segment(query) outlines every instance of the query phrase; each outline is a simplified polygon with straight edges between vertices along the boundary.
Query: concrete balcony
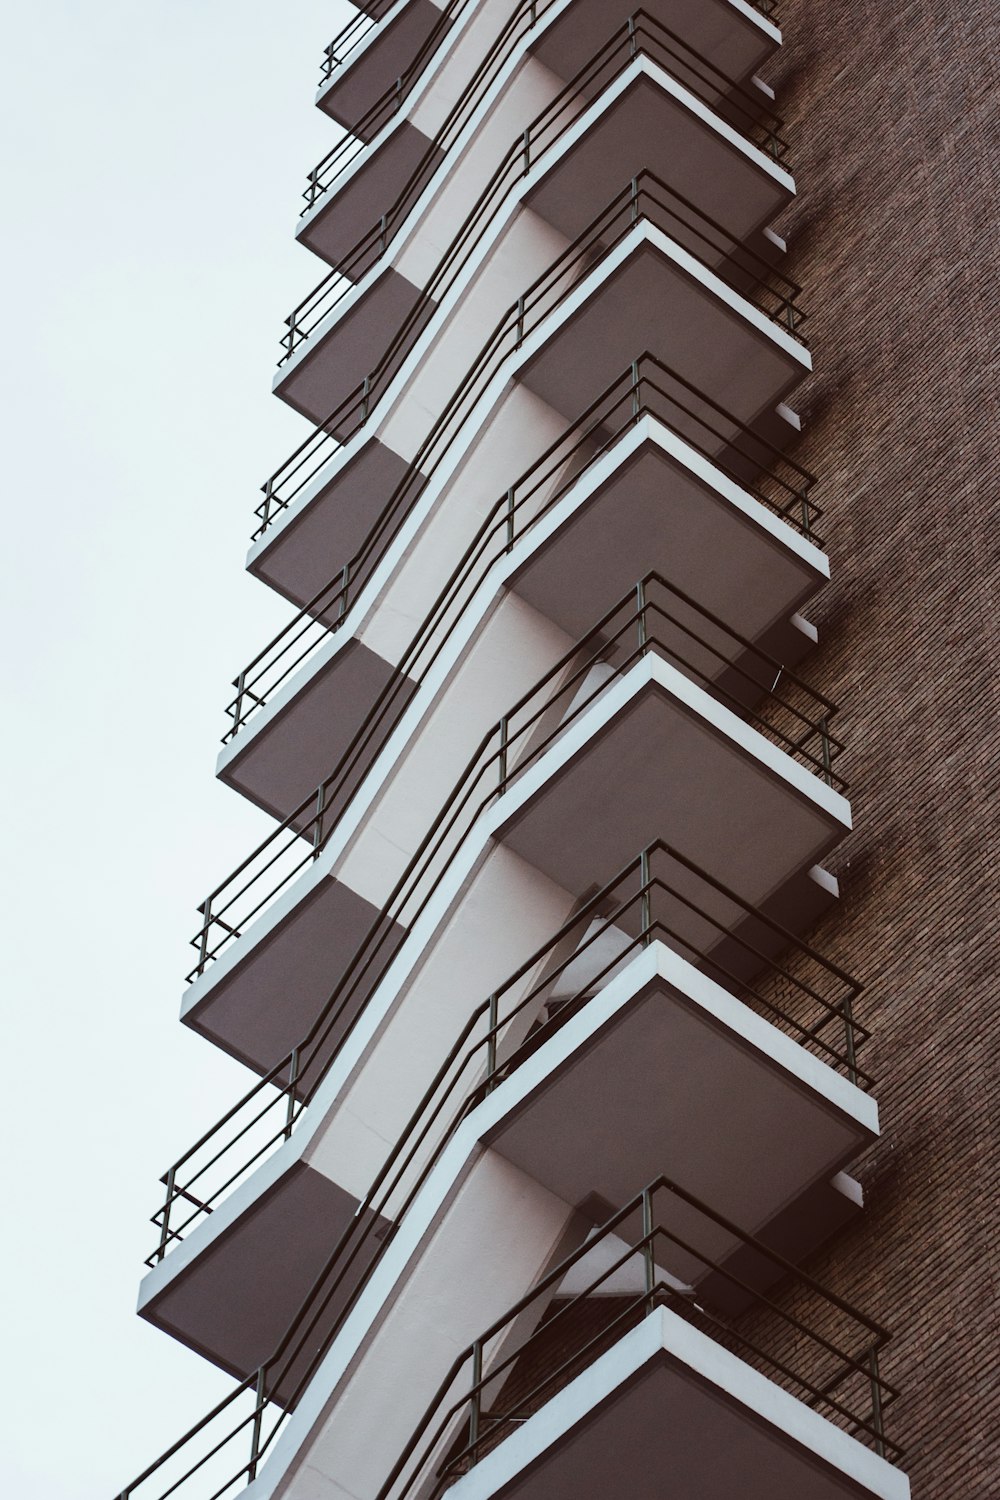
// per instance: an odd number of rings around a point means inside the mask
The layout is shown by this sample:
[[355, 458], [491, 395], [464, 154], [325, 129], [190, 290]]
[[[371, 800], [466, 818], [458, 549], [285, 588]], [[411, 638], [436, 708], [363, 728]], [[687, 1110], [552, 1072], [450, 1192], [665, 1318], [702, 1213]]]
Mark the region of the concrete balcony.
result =
[[434, 0], [382, 0], [367, 14], [358, 15], [342, 29], [326, 50], [323, 80], [316, 96], [317, 106], [361, 140], [370, 140], [395, 111], [395, 95], [405, 87], [405, 78], [417, 75], [429, 63], [437, 46], [448, 34], [456, 5], [437, 4]]
[[[745, 258], [748, 284], [765, 277], [773, 266], [748, 264], [762, 249], [774, 264], [775, 245], [759, 232], [792, 197], [793, 180], [764, 146], [703, 102], [706, 87], [696, 94], [679, 82], [675, 45], [651, 21], [642, 18], [635, 28], [618, 31], [595, 63], [592, 85], [584, 96], [575, 85], [556, 97], [502, 150], [492, 142], [499, 125], [492, 123], [489, 139], [472, 140], [439, 194], [428, 189], [397, 230], [380, 221], [289, 316], [274, 390], [311, 420], [328, 425], [337, 409], [366, 377], [369, 389], [383, 389], [437, 309], [436, 327], [472, 306], [472, 320], [502, 304], [580, 234], [622, 184], [649, 171], [728, 237], [727, 246], [713, 245], [707, 255], [710, 265]], [[705, 257], [705, 238], [696, 232], [688, 247]]]
[[[837, 744], [828, 731], [833, 706], [676, 591], [651, 579], [652, 597], [631, 595], [560, 656], [456, 770], [477, 730], [475, 698], [460, 688], [439, 719], [439, 734], [420, 734], [406, 758], [387, 745], [388, 776], [372, 778], [367, 797], [354, 800], [315, 859], [294, 839], [290, 851], [303, 864], [268, 903], [251, 888], [246, 922], [231, 902], [209, 912], [200, 938], [202, 962], [184, 1003], [184, 1020], [264, 1074], [321, 1028], [325, 1066], [362, 1013], [398, 947], [415, 954], [440, 935], [456, 975], [464, 972], [463, 943], [496, 947], [508, 965], [512, 942], [530, 940], [542, 910], [554, 926], [592, 883], [601, 881], [651, 834], [663, 829], [683, 853], [794, 931], [803, 930], [830, 901], [836, 885], [814, 868], [850, 826], [846, 802], [829, 784]], [[452, 930], [450, 913], [486, 905], [487, 927], [473, 939], [465, 918]], [[524, 652], [508, 651], [507, 670], [526, 671], [528, 639], [514, 608]], [[551, 848], [553, 819], [580, 831]], [[551, 653], [566, 636], [550, 628], [534, 639]], [[269, 881], [276, 865], [274, 847], [264, 845], [260, 859]], [[401, 739], [415, 726], [399, 724]], [[662, 763], [674, 769], [664, 782]]]
[[[331, 759], [321, 736], [311, 735], [327, 710], [315, 696], [310, 656], [332, 625], [340, 626], [351, 604], [380, 589], [419, 543], [423, 517], [433, 517], [427, 577], [445, 577], [459, 560], [470, 514], [479, 520], [483, 503], [557, 442], [568, 421], [594, 404], [642, 349], [670, 348], [672, 367], [687, 387], [698, 390], [706, 411], [728, 413], [729, 431], [716, 434], [716, 452], [723, 453], [742, 431], [771, 432], [783, 421], [775, 410], [811, 365], [799, 338], [705, 267], [646, 216], [632, 221], [633, 207], [645, 214], [643, 186], [616, 202], [600, 223], [620, 226], [613, 247], [578, 281], [579, 255], [560, 260], [504, 317], [471, 369], [461, 367], [455, 348], [417, 349], [414, 381], [405, 365], [375, 436], [323, 459], [327, 437], [305, 461], [320, 467], [312, 486], [311, 526], [288, 538], [287, 564], [292, 565], [309, 539], [316, 578], [320, 524], [364, 539], [353, 555], [239, 677], [229, 713], [233, 724], [217, 769], [224, 780], [280, 816], [287, 816], [327, 772]], [[421, 390], [456, 390], [428, 437], [417, 384]], [[403, 475], [379, 511], [375, 475]], [[647, 211], [659, 215], [659, 188], [653, 188]], [[304, 524], [307, 500], [293, 517]]]
[[501, 1495], [516, 1500], [593, 1500], [612, 1494], [628, 1495], [631, 1500], [660, 1500], [665, 1473], [680, 1493], [715, 1500], [857, 1500], [861, 1496], [907, 1500], [910, 1486], [901, 1471], [825, 1418], [664, 1308], [654, 1311], [534, 1415], [506, 1425], [506, 1441], [447, 1491], [453, 1500], [482, 1500]]
[[[336, 268], [350, 259], [359, 242], [358, 230], [385, 220], [394, 230], [432, 182], [442, 163], [460, 160], [472, 139], [488, 151], [474, 198], [512, 137], [523, 133], [541, 105], [551, 102], [570, 81], [583, 92], [588, 84], [576, 77], [582, 65], [601, 55], [612, 34], [626, 27], [632, 13], [626, 3], [586, 0], [522, 0], [512, 14], [508, 5], [452, 0], [433, 34], [437, 38], [352, 127], [352, 136], [335, 147], [310, 174], [299, 239]], [[770, 91], [748, 76], [778, 45], [781, 35], [759, 14], [729, 0], [705, 0], [698, 6], [683, 0], [652, 0], [643, 13], [643, 22], [657, 27], [669, 44], [684, 84], [748, 129], [757, 131], [765, 117], [774, 118]], [[565, 38], [596, 34], [595, 46], [586, 54]]]

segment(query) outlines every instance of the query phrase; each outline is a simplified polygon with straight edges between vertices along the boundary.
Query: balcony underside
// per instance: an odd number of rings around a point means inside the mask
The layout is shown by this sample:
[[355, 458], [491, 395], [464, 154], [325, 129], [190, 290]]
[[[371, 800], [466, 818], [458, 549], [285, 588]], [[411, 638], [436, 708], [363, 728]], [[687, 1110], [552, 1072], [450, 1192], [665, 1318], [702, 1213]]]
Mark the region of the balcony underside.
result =
[[[525, 204], [572, 242], [629, 181], [649, 171], [740, 243], [751, 241], [794, 197], [791, 179], [750, 145], [732, 140], [716, 116], [698, 114], [672, 90], [672, 78], [649, 59], [640, 58], [565, 131], [564, 140], [552, 148], [552, 166], [543, 158], [543, 176], [528, 192]], [[699, 239], [692, 245], [703, 253], [707, 247]]]
[[620, 444], [624, 458], [601, 475], [597, 484], [580, 484], [581, 500], [554, 531], [533, 550], [507, 586], [577, 640], [595, 617], [652, 568], [784, 665], [795, 666], [811, 644], [809, 636], [791, 624], [792, 617], [827, 580], [812, 557], [797, 552], [730, 502], [723, 479], [718, 487], [673, 455], [682, 447], [660, 424], [648, 423], [649, 437], [640, 433]]
[[773, 409], [810, 370], [806, 353], [783, 339], [773, 325], [761, 317], [749, 317], [746, 303], [723, 294], [699, 268], [691, 267], [653, 231], [637, 235], [599, 284], [565, 315], [544, 345], [518, 372], [519, 381], [567, 419], [586, 408], [643, 349], [658, 355], [699, 391], [748, 426], [764, 411]]
[[[780, 33], [758, 14], [749, 15], [728, 0], [644, 0], [642, 11], [671, 30], [707, 62], [734, 80], [743, 80], [755, 72], [780, 47]], [[616, 28], [622, 27], [636, 10], [633, 0], [575, 0], [544, 32], [532, 48], [533, 54], [560, 76], [570, 80], [592, 58]]]
[[[400, 487], [410, 470], [410, 464], [375, 437], [359, 443], [346, 466], [326, 486], [321, 482], [282, 516], [251, 550], [247, 560], [247, 570], [301, 608], [330, 584], [339, 560], [355, 555], [377, 522], [388, 498]], [[410, 492], [414, 501], [424, 483], [419, 473], [412, 479]]]
[[[140, 1291], [138, 1311], [143, 1318], [242, 1380], [272, 1355], [341, 1234], [352, 1224], [359, 1202], [321, 1174], [298, 1163], [280, 1177], [278, 1185], [251, 1205], [239, 1223], [238, 1231], [217, 1236], [193, 1258], [175, 1251], [187, 1263], [179, 1270], [169, 1259], [146, 1278]], [[355, 1267], [356, 1280], [346, 1282], [329, 1307], [331, 1327], [369, 1263], [360, 1256]], [[380, 1241], [375, 1237], [367, 1252], [370, 1260]], [[296, 1373], [293, 1364], [286, 1387], [295, 1383]]]
[[657, 671], [648, 676], [644, 666], [632, 669], [624, 705], [553, 774], [497, 832], [503, 844], [564, 889], [580, 894], [606, 881], [654, 837], [665, 837], [684, 857], [792, 930], [803, 930], [801, 903], [811, 904], [809, 871], [845, 836], [847, 825], [817, 797], [809, 798], [660, 685]]
[[446, 1491], [451, 1500], [590, 1500], [610, 1496], [639, 1500], [662, 1500], [665, 1494], [709, 1500], [856, 1500], [863, 1496], [905, 1500], [910, 1492], [903, 1474], [689, 1326], [667, 1309], [659, 1309], [581, 1374]]
[[[185, 1024], [261, 1074], [266, 1073], [303, 1040], [378, 917], [378, 909], [344, 883], [326, 878], [310, 882], [306, 892], [293, 886], [287, 905], [279, 901], [264, 915], [264, 930], [246, 952], [240, 942], [230, 948], [186, 991], [181, 1018]], [[405, 933], [397, 927], [388, 934], [379, 961], [372, 965], [328, 1036], [328, 1051], [334, 1050], [353, 1023]]]
[[[382, 689], [393, 678], [393, 666], [355, 638], [329, 637], [329, 647], [339, 646], [336, 672], [315, 671], [315, 661], [273, 694], [272, 703], [255, 714], [252, 729], [243, 729], [221, 752], [217, 772], [221, 780], [281, 820], [291, 815], [330, 774], [348, 747]], [[403, 685], [400, 700], [406, 701], [413, 689]], [[336, 818], [339, 808], [330, 804], [330, 819]], [[305, 820], [312, 816], [312, 807], [305, 814]]]
[[[359, 48], [356, 56], [346, 59], [319, 90], [316, 104], [338, 123], [350, 129], [358, 124], [394, 86], [399, 78], [410, 69], [435, 26], [442, 21], [442, 8], [431, 0], [408, 0], [395, 19], [379, 26], [376, 33]], [[359, 137], [365, 140], [371, 139], [371, 130], [360, 130]], [[442, 39], [450, 24], [445, 21]]]
[[[424, 165], [429, 152], [436, 155], [438, 165], [443, 156], [424, 133], [404, 118], [396, 121], [387, 133], [384, 140], [357, 164], [346, 169], [341, 183], [322, 197], [317, 207], [305, 218], [297, 235], [297, 240], [332, 266], [336, 266], [354, 250], [362, 236], [375, 225], [390, 207], [413, 174]], [[357, 266], [358, 275], [378, 257], [377, 244], [373, 244], [370, 255]]]
[[280, 367], [274, 381], [274, 392], [314, 424], [321, 425], [360, 386], [393, 341], [398, 332], [422, 302], [419, 315], [413, 317], [405, 347], [412, 348], [435, 309], [435, 303], [423, 298], [422, 292], [390, 267], [378, 277], [359, 300], [355, 300], [326, 336], [316, 335], [300, 347], [298, 356]]
[[[573, 242], [629, 182], [648, 170], [740, 242], [750, 241], [792, 198], [789, 179], [760, 160], [758, 153], [742, 147], [671, 92], [669, 77], [640, 58], [564, 136], [544, 157], [541, 179], [523, 201], [547, 224]], [[343, 313], [333, 312], [327, 326], [320, 325], [274, 378], [274, 391], [309, 419], [320, 424], [352, 393], [385, 355], [406, 318], [425, 295], [399, 272], [389, 269], [360, 289], [357, 297], [345, 299]], [[717, 251], [697, 232], [686, 233], [680, 220], [673, 228], [680, 243], [715, 267], [724, 264], [727, 252]], [[413, 347], [436, 306], [429, 297], [393, 359], [400, 359]], [[531, 274], [541, 274], [550, 253], [551, 237], [539, 234], [539, 258]], [[489, 277], [493, 255], [492, 251], [478, 277]]]

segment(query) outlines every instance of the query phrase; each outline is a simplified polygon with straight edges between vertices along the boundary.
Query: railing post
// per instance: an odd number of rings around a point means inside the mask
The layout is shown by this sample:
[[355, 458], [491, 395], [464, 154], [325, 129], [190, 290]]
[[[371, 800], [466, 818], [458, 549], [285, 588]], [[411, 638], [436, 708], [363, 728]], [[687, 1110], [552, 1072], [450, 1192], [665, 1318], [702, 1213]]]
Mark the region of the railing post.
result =
[[804, 492], [801, 495], [801, 527], [803, 535], [807, 540], [811, 540], [810, 521], [810, 509], [808, 500]]
[[630, 223], [634, 224], [638, 221], [639, 215], [639, 183], [637, 178], [633, 177], [630, 182]]
[[506, 497], [507, 501], [506, 518], [506, 551], [510, 552], [513, 548], [515, 536], [515, 492], [514, 487], [510, 487], [507, 491]]
[[637, 420], [640, 414], [641, 407], [640, 384], [640, 367], [638, 361], [633, 361], [630, 368], [632, 408], [632, 420]]
[[630, 15], [627, 24], [627, 32], [629, 40], [629, 54], [630, 58], [634, 58], [637, 52], [636, 35], [636, 26], [634, 16]]
[[472, 1389], [469, 1423], [469, 1447], [471, 1461], [475, 1463], [475, 1451], [479, 1437], [481, 1410], [481, 1395], [480, 1384], [482, 1377], [483, 1355], [481, 1342], [477, 1341], [472, 1348]]
[[525, 300], [523, 295], [518, 298], [517, 305], [516, 336], [515, 349], [520, 349], [524, 336], [525, 306]]
[[337, 623], [342, 621], [347, 611], [348, 605], [348, 594], [350, 578], [351, 565], [349, 561], [343, 567], [341, 577], [340, 599]]
[[369, 373], [364, 379], [362, 398], [362, 425], [368, 421], [369, 413], [369, 404], [371, 388], [371, 377]]
[[268, 527], [270, 519], [270, 509], [272, 494], [272, 479], [268, 479], [262, 487], [264, 498], [264, 502], [262, 510], [262, 531]]
[[297, 1081], [299, 1072], [299, 1050], [297, 1046], [291, 1053], [287, 1091], [286, 1121], [284, 1131], [285, 1140], [290, 1139], [293, 1129], [295, 1114], [295, 1085]]
[[209, 933], [212, 921], [211, 907], [213, 902], [211, 896], [200, 905], [199, 909], [203, 917], [203, 922], [200, 935], [199, 952], [197, 972], [199, 976], [203, 973], [207, 965], [209, 938]]
[[530, 128], [526, 128], [523, 133], [522, 142], [522, 151], [523, 165], [522, 176], [526, 176], [529, 173], [531, 165], [531, 137]]
[[652, 1203], [650, 1190], [646, 1187], [642, 1194], [642, 1223], [643, 1243], [644, 1287], [647, 1313], [652, 1311], [652, 1300], [655, 1283], [655, 1260], [652, 1236], [653, 1232]]
[[242, 708], [246, 689], [245, 685], [246, 671], [244, 668], [233, 682], [236, 693], [233, 708], [233, 725], [231, 733], [234, 735], [238, 733], [242, 724]]
[[248, 1482], [252, 1482], [256, 1477], [260, 1453], [260, 1443], [263, 1411], [266, 1400], [264, 1385], [265, 1377], [265, 1367], [261, 1366], [258, 1371], [255, 1392], [255, 1406], [252, 1426], [251, 1441], [251, 1454], [247, 1470]]
[[508, 717], [504, 716], [499, 722], [500, 746], [498, 756], [498, 794], [503, 795], [506, 789], [508, 762], [508, 747], [509, 725]]
[[379, 242], [380, 246], [380, 255], [385, 253], [387, 242], [387, 233], [388, 215], [384, 212], [381, 217]]
[[650, 865], [648, 848], [640, 853], [641, 913], [641, 928], [642, 946], [647, 947], [651, 940], [651, 920]]
[[873, 1346], [869, 1354], [869, 1371], [872, 1400], [872, 1424], [876, 1434], [875, 1451], [879, 1457], [885, 1457], [885, 1451], [883, 1418], [877, 1348]]
[[494, 1086], [494, 1075], [496, 1071], [497, 1053], [498, 995], [495, 991], [489, 998], [489, 1010], [488, 1017], [489, 1031], [487, 1043], [487, 1092], [491, 1092]]
[[828, 720], [827, 716], [823, 716], [819, 721], [818, 725], [821, 737], [822, 760], [824, 779], [827, 785], [832, 787], [832, 760]]
[[318, 858], [322, 850], [323, 830], [323, 816], [325, 811], [326, 783], [321, 783], [317, 791], [316, 810], [314, 818], [313, 839], [313, 859]]
[[844, 1002], [841, 1008], [845, 1027], [845, 1048], [848, 1064], [848, 1080], [853, 1084], [857, 1083], [856, 1055], [854, 1033], [853, 1012], [850, 996]]
[[173, 1165], [168, 1171], [165, 1178], [166, 1189], [160, 1239], [157, 1254], [158, 1263], [164, 1259], [169, 1238], [169, 1220], [174, 1194], [176, 1169]]
[[640, 580], [636, 586], [636, 613], [640, 654], [645, 656], [647, 645], [647, 631], [645, 615], [646, 606], [644, 582]]

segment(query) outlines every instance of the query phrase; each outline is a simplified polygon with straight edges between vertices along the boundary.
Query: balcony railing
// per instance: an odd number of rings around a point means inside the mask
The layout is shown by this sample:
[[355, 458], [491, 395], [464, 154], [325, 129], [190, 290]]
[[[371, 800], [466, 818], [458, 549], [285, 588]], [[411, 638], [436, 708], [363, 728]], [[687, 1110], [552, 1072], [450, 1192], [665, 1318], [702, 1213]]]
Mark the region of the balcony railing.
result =
[[[671, 64], [685, 63], [685, 83], [697, 91], [698, 75], [690, 75], [690, 58], [698, 56], [657, 20], [639, 11], [623, 25], [516, 139], [478, 199], [424, 293], [425, 298], [440, 299], [475, 248], [501, 204], [579, 112], [581, 100], [603, 90], [641, 54], [669, 70]], [[354, 282], [382, 257], [440, 164], [441, 153], [447, 150], [493, 79], [493, 71], [487, 68], [480, 87], [462, 96], [452, 127], [445, 126], [392, 205], [287, 318], [279, 366], [284, 363], [351, 289]], [[720, 76], [710, 88], [707, 76], [701, 90], [735, 128], [778, 160], [785, 160], [788, 146], [777, 133], [778, 116], [760, 120], [760, 100], [735, 92], [722, 107], [717, 99]]]
[[[709, 457], [732, 418], [648, 354], [617, 381], [498, 499], [480, 526], [391, 675], [332, 771], [198, 907], [205, 920], [193, 943], [199, 950], [199, 965], [187, 979], [192, 980], [218, 952], [220, 935], [233, 940], [260, 909], [258, 880], [268, 876], [273, 884], [264, 905], [321, 853], [338, 820], [364, 780], [370, 761], [403, 715], [414, 686], [419, 687], [462, 622], [482, 586], [510, 552], [582, 478], [587, 471], [647, 416], [684, 430], [684, 439]], [[735, 457], [769, 467], [751, 487], [729, 459], [716, 457], [712, 460], [770, 509], [808, 536], [821, 513], [809, 498], [814, 477], [738, 423], [731, 449]], [[327, 625], [321, 615], [331, 598], [324, 592], [297, 616], [297, 631], [284, 641], [276, 663], [284, 678], [307, 659], [341, 622]], [[256, 892], [250, 912], [234, 921], [236, 910], [251, 889]], [[253, 680], [246, 689], [260, 697], [259, 682]], [[312, 844], [308, 853], [302, 847], [303, 836]]]
[[[326, 631], [341, 623], [351, 603], [373, 573], [422, 488], [433, 475], [485, 391], [534, 330], [565, 301], [582, 275], [592, 272], [639, 223], [645, 222], [667, 233], [679, 230], [721, 253], [723, 245], [732, 258], [715, 272], [760, 310], [804, 342], [799, 329], [805, 317], [796, 300], [801, 289], [741, 247], [648, 172], [633, 180], [505, 313], [430, 432], [360, 548], [326, 586], [313, 597], [233, 681], [235, 696], [225, 708], [230, 724], [222, 743], [234, 738], [322, 640]], [[342, 444], [329, 430], [356, 432], [366, 424], [405, 356], [392, 355], [390, 364], [379, 367], [294, 454], [282, 473], [294, 486], [267, 482], [264, 526], [276, 510], [288, 506]], [[745, 278], [752, 273], [767, 277], [749, 286]], [[316, 635], [316, 618], [322, 617], [321, 634]]]
[[[780, 132], [784, 126], [780, 117], [767, 106], [767, 96], [761, 91], [753, 93], [706, 60], [675, 33], [638, 8], [627, 23], [633, 30], [644, 23], [654, 27], [668, 42], [676, 59], [683, 64], [686, 85], [714, 104], [724, 99], [727, 118], [778, 161], [785, 158], [788, 147]], [[308, 175], [303, 214], [309, 213], [385, 125], [398, 114], [423, 72], [426, 60], [454, 19], [463, 11], [470, 0], [452, 0], [411, 67], [371, 105], [349, 135], [335, 145]], [[558, 0], [521, 0], [424, 155], [404, 191], [415, 201], [411, 184], [425, 171], [430, 179], [441, 157], [445, 156], [519, 43], [543, 18]]]
[[[660, 1305], [669, 1308], [881, 1456], [898, 1462], [904, 1451], [886, 1436], [885, 1414], [899, 1393], [880, 1373], [880, 1357], [890, 1338], [884, 1329], [747, 1232], [662, 1176], [632, 1199], [457, 1358], [376, 1500], [402, 1500], [430, 1478], [436, 1480], [434, 1496], [468, 1469], [621, 1336]], [[389, 1228], [345, 1310], [321, 1333], [323, 1321], [357, 1253], [355, 1225], [349, 1227], [273, 1355], [120, 1494], [120, 1500], [219, 1500], [251, 1481], [312, 1378], [399, 1226]], [[573, 1297], [559, 1296], [562, 1285], [603, 1243], [612, 1246], [616, 1256]], [[620, 1286], [623, 1275], [635, 1284], [636, 1292], [592, 1303], [613, 1277]], [[741, 1253], [751, 1252], [763, 1291], [740, 1276]], [[705, 1243], [719, 1243], [720, 1235], [731, 1251], [722, 1260]], [[671, 1225], [679, 1205], [684, 1209], [684, 1237]], [[574, 1329], [574, 1310], [588, 1305], [584, 1326]], [[406, 1203], [412, 1202], [430, 1172], [426, 1168]], [[508, 1336], [519, 1325], [513, 1352]], [[669, 1272], [680, 1261], [684, 1275]]]
[[[899, 1393], [880, 1375], [879, 1358], [891, 1338], [885, 1329], [673, 1182], [662, 1176], [618, 1211], [595, 1236], [568, 1257], [455, 1360], [428, 1411], [375, 1500], [404, 1500], [417, 1495], [434, 1500], [611, 1346], [656, 1309], [664, 1306], [882, 1457], [900, 1458], [903, 1450], [886, 1438], [884, 1415]], [[710, 1247], [722, 1237], [756, 1257], [783, 1286], [774, 1296], [759, 1291], [738, 1274], [733, 1258], [719, 1259]], [[573, 1297], [559, 1296], [560, 1287], [604, 1243], [616, 1258]], [[611, 1278], [633, 1280], [638, 1289], [631, 1295], [609, 1296]], [[670, 1265], [683, 1267], [683, 1275], [670, 1274]]]
[[[654, 573], [609, 611], [513, 707], [484, 738], [387, 901], [324, 1010], [340, 1025], [353, 999], [389, 959], [389, 943], [414, 922], [427, 905], [456, 852], [484, 809], [504, 793], [606, 687], [608, 671], [619, 677], [647, 653], [661, 655], [800, 764], [842, 792], [848, 787], [832, 766], [843, 747], [829, 729], [837, 707], [776, 660]], [[326, 837], [323, 808], [318, 808], [300, 831], [284, 825], [282, 837], [271, 836], [236, 872], [230, 884], [200, 908], [204, 921], [192, 941], [199, 959], [188, 980], [198, 977], [315, 858]], [[559, 725], [522, 754], [527, 739], [541, 719], [562, 707], [566, 712]], [[585, 679], [599, 665], [604, 675], [599, 687], [591, 689]]]
[[[448, 1131], [497, 1083], [510, 1076], [537, 1045], [578, 1012], [636, 951], [659, 938], [854, 1084], [870, 1089], [874, 1079], [857, 1065], [857, 1051], [870, 1034], [855, 1018], [855, 1004], [862, 987], [797, 937], [661, 841], [656, 841], [583, 905], [546, 946], [533, 955], [472, 1014], [441, 1067], [430, 1090], [360, 1209], [352, 1235], [377, 1235], [379, 1218], [399, 1219], [398, 1197], [414, 1161], [439, 1126], [446, 1106], [461, 1105]], [[152, 1268], [270, 1154], [294, 1133], [329, 1066], [328, 1038], [321, 1020], [294, 1050], [254, 1086], [162, 1176], [166, 1197], [151, 1219], [158, 1232], [157, 1243], [145, 1263]], [[746, 936], [711, 910], [718, 898], [747, 918], [755, 937]], [[587, 980], [573, 996], [560, 995], [554, 1012], [545, 1012], [569, 971], [577, 974], [583, 966]], [[523, 1016], [535, 1023], [530, 1036], [510, 1049], [510, 1027]], [[524, 978], [544, 963], [546, 977], [520, 999]], [[610, 935], [621, 940], [607, 964], [599, 962], [600, 944]], [[687, 916], [697, 915], [702, 925], [697, 941], [682, 930]], [[715, 951], [724, 938], [730, 947], [728, 958]], [[568, 953], [554, 968], [545, 960]], [[677, 871], [685, 872], [684, 887], [677, 885]], [[731, 958], [734, 948], [739, 957], [738, 974]]]
[[380, 23], [385, 16], [396, 4], [396, 0], [379, 0], [368, 13], [360, 11], [346, 24], [324, 50], [324, 60], [321, 76], [321, 83], [327, 82], [338, 69], [347, 61], [358, 46]]
[[[660, 840], [632, 860], [471, 1013], [271, 1358], [122, 1495], [145, 1495], [168, 1461], [180, 1457], [187, 1476], [181, 1495], [206, 1494], [209, 1484], [227, 1478], [220, 1495], [252, 1474], [352, 1310], [457, 1129], [478, 1104], [596, 996], [632, 956], [654, 941], [664, 942], [827, 1064], [866, 1089], [874, 1080], [857, 1066], [857, 1051], [870, 1034], [856, 1019], [855, 1006], [861, 987], [845, 973]], [[297, 1080], [289, 1081], [297, 1066], [291, 1058], [260, 1083], [165, 1174], [167, 1198], [153, 1218], [160, 1236], [147, 1264], [153, 1266], [293, 1131], [308, 1108], [297, 1089], [321, 1052], [298, 1051], [306, 1060]], [[719, 897], [752, 921], [753, 939], [715, 915]], [[234, 1475], [219, 1473], [219, 1459], [231, 1464], [234, 1445], [243, 1439], [251, 1451]], [[690, 916], [700, 923], [701, 941], [683, 929]], [[601, 958], [608, 936], [618, 938], [611, 959]], [[542, 970], [544, 977], [522, 995], [525, 980]], [[726, 939], [726, 962], [714, 939]]]
[[[321, 83], [327, 82], [332, 76], [350, 57], [359, 44], [376, 28], [395, 5], [397, 0], [380, 0], [367, 12], [360, 12], [348, 22], [324, 50], [324, 59], [321, 75]], [[749, 0], [753, 7], [761, 14], [773, 21], [777, 19], [777, 0]], [[413, 69], [422, 70], [431, 54], [422, 51], [405, 74], [408, 80]], [[447, 17], [449, 26], [455, 9], [454, 4], [444, 7], [443, 15]], [[395, 87], [402, 87], [401, 79]]]

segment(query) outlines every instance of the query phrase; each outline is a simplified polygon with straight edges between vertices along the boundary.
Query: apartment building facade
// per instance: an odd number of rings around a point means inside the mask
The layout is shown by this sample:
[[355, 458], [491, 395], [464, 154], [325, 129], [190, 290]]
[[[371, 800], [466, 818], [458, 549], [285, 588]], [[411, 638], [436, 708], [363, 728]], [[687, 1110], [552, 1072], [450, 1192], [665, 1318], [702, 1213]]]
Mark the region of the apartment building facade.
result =
[[[953, 61], [946, 11], [817, 12], [802, 1], [664, 0], [635, 9], [605, 0], [371, 0], [328, 49], [317, 104], [347, 132], [308, 178], [298, 239], [325, 264], [319, 284], [286, 319], [274, 389], [307, 420], [304, 442], [263, 485], [247, 567], [289, 601], [289, 624], [234, 679], [218, 775], [274, 816], [274, 830], [201, 905], [181, 1019], [259, 1077], [165, 1173], [139, 1312], [235, 1377], [233, 1393], [121, 1495], [313, 1500], [630, 1495], [841, 1497], [922, 1494], [991, 1493], [984, 1374], [996, 1318], [983, 1216], [992, 1182], [983, 922], [989, 873], [970, 799], [996, 757], [978, 723], [988, 691], [985, 487], [972, 482], [972, 383], [951, 328], [977, 263], [941, 244], [941, 203], [962, 215], [988, 123], [971, 62], [988, 71], [982, 32]], [[956, 622], [953, 661], [941, 665], [941, 619]]]

